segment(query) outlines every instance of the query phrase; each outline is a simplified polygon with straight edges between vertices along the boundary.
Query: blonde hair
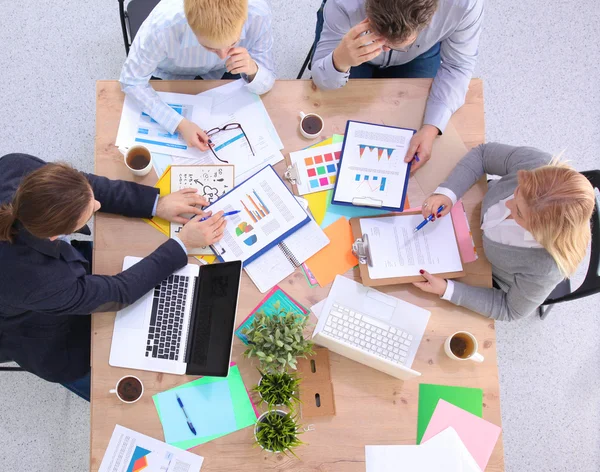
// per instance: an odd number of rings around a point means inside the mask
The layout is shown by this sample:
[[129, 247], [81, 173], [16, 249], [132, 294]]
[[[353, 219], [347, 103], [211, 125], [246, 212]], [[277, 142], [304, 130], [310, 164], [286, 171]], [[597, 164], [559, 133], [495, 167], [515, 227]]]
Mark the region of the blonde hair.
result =
[[522, 170], [518, 172], [519, 192], [527, 203], [529, 209], [527, 223], [529, 230], [537, 241], [550, 253], [562, 274], [567, 277], [573, 274], [585, 256], [591, 237], [590, 221], [595, 205], [595, 190], [587, 178], [567, 164], [556, 158], [550, 164], [531, 170]]
[[248, 0], [184, 0], [184, 10], [188, 23], [195, 34], [214, 42], [222, 43], [235, 40], [240, 33], [247, 18], [248, 10]]

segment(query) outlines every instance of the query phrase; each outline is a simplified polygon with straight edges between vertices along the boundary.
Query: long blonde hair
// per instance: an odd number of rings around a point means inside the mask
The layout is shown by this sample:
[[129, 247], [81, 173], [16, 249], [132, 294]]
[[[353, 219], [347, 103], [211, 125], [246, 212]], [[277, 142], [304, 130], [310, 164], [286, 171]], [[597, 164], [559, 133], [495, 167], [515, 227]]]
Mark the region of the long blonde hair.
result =
[[595, 191], [588, 179], [570, 166], [556, 158], [548, 165], [531, 170], [522, 170], [518, 172], [519, 192], [529, 206], [527, 225], [532, 235], [552, 256], [565, 277], [572, 275], [584, 258], [591, 238], [590, 220], [595, 207]]

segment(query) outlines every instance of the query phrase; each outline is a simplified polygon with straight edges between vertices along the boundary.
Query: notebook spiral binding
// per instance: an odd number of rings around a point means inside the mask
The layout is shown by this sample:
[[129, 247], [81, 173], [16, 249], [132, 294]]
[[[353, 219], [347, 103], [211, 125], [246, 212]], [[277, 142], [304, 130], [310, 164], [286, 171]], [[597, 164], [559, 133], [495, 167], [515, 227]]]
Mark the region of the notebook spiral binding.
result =
[[291, 252], [285, 242], [280, 242], [279, 246], [287, 259], [293, 266], [293, 267], [297, 267], [300, 266], [300, 262], [296, 259], [295, 255]]

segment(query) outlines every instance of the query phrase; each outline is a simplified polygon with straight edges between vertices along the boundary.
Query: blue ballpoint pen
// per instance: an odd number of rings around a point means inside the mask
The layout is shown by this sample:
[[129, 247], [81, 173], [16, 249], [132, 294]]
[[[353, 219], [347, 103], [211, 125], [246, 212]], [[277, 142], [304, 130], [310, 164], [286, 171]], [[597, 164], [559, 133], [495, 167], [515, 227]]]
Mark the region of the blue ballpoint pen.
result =
[[176, 394], [177, 401], [185, 416], [188, 426], [193, 434], [197, 435], [196, 431], [188, 416], [183, 404], [179, 396]]
[[[233, 210], [235, 211], [225, 212], [223, 215], [223, 217], [230, 216], [237, 214], [241, 212], [241, 210]], [[210, 217], [204, 217], [200, 219], [200, 222], [207, 220]], [[195, 218], [196, 214], [190, 218], [191, 221], [194, 217]]]
[[[432, 220], [434, 216], [433, 214], [430, 214], [429, 217], [428, 217], [421, 222], [413, 231], [413, 233], [415, 233], [424, 227], [428, 222], [432, 221]], [[441, 212], [444, 208], [444, 205], [441, 205], [438, 209], [436, 213], [436, 214]]]

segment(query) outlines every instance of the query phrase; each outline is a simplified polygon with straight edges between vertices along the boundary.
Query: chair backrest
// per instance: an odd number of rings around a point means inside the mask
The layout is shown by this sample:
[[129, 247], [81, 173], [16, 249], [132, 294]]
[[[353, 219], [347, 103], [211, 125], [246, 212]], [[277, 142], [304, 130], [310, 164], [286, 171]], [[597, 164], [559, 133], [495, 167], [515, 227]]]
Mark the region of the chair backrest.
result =
[[[583, 282], [576, 290], [563, 296], [552, 299], [550, 298], [545, 301], [544, 305], [573, 300], [592, 295], [600, 292], [600, 198], [598, 192], [596, 194], [596, 203], [591, 222], [592, 234], [590, 260], [587, 272]], [[594, 188], [600, 191], [600, 170], [582, 171], [581, 173], [592, 183]]]
[[124, 0], [119, 0], [119, 10], [126, 54], [129, 54], [129, 49], [139, 29], [144, 21], [159, 2], [160, 0], [130, 0], [125, 8]]

